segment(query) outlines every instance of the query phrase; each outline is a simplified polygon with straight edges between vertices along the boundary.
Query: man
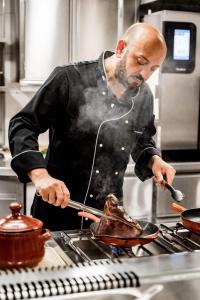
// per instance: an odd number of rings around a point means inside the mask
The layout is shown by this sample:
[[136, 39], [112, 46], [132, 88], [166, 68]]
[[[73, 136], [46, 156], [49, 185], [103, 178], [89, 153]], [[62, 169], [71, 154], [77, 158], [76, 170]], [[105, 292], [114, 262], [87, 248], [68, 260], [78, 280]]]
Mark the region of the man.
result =
[[[130, 153], [136, 163], [135, 168], [136, 175], [143, 181], [153, 176], [157, 186], [162, 186], [164, 176], [168, 183], [172, 182], [176, 171], [168, 164], [162, 160], [152, 138], [155, 133], [153, 110], [153, 98], [149, 88], [145, 82], [150, 76], [162, 63], [166, 54], [166, 46], [162, 35], [153, 27], [144, 23], [137, 23], [130, 27], [126, 32], [123, 39], [118, 41], [115, 53], [105, 51], [98, 60], [76, 63], [56, 68], [30, 102], [10, 120], [9, 134], [10, 148], [13, 157], [11, 165], [22, 182], [32, 181], [37, 191], [31, 210], [33, 216], [42, 220], [45, 226], [52, 230], [80, 228], [80, 218], [74, 209], [67, 207], [70, 198], [90, 206], [103, 209], [104, 201], [107, 194], [112, 193], [122, 200], [122, 192], [123, 178], [129, 159]], [[49, 128], [49, 145], [46, 158], [38, 151], [38, 135]]]

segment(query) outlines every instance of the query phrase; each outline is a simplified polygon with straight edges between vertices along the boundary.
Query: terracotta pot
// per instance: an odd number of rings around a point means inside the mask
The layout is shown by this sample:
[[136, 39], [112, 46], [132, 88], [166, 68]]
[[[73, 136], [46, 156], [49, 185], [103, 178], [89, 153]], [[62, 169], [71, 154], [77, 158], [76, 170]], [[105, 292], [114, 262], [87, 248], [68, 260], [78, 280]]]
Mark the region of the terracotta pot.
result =
[[51, 238], [51, 234], [49, 230], [42, 228], [43, 224], [40, 220], [21, 214], [20, 215], [21, 204], [17, 202], [12, 202], [9, 207], [13, 213], [1, 219], [0, 220], [0, 268], [23, 267], [32, 267], [37, 265], [42, 259], [45, 253], [44, 243]]

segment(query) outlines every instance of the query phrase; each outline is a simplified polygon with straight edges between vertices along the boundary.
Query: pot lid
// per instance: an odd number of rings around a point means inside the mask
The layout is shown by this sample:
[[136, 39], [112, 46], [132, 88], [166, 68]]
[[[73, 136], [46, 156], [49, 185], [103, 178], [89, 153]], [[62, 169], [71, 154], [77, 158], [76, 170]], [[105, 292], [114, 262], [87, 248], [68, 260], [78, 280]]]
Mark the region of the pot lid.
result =
[[10, 233], [23, 232], [32, 230], [36, 230], [42, 227], [43, 223], [39, 220], [22, 214], [20, 212], [22, 205], [18, 202], [12, 202], [9, 207], [10, 208], [12, 213], [9, 215], [0, 219], [0, 233]]

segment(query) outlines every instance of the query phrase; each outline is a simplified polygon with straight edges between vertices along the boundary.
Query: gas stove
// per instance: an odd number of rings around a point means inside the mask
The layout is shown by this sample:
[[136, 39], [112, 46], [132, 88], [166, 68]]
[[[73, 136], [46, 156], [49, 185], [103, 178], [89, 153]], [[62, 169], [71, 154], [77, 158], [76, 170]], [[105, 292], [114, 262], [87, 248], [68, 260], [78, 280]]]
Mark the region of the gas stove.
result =
[[120, 248], [108, 245], [103, 243], [92, 236], [89, 230], [77, 231], [61, 231], [53, 232], [53, 238], [56, 242], [70, 259], [74, 263], [79, 263], [99, 260], [106, 259], [125, 258], [142, 257], [176, 253], [187, 252], [192, 252], [200, 250], [200, 233], [194, 233], [185, 228], [181, 223], [176, 223], [175, 225], [159, 224], [159, 234], [158, 238], [154, 240], [150, 243], [143, 245], [135, 246], [131, 248]]
[[[104, 244], [91, 235], [90, 230], [76, 231], [58, 231], [52, 232], [52, 239], [46, 242], [45, 246], [46, 250], [44, 258], [37, 267], [12, 270], [0, 270], [0, 300], [21, 299], [43, 299], [47, 298], [52, 300], [91, 299], [103, 299], [110, 293], [115, 293], [115, 297], [108, 297], [108, 299], [113, 299], [121, 292], [117, 290], [125, 289], [124, 293], [127, 294], [129, 289], [139, 295], [149, 288], [156, 289], [159, 294], [151, 298], [156, 300], [175, 299], [188, 299], [188, 291], [192, 291], [191, 298], [197, 300], [199, 296], [200, 290], [199, 284], [200, 276], [200, 234], [191, 232], [185, 228], [180, 223], [170, 224], [165, 223], [159, 225], [159, 236], [149, 244], [136, 246], [131, 248], [118, 248]], [[133, 298], [121, 296], [124, 299], [144, 299], [137, 297]], [[103, 290], [106, 294], [98, 294]]]

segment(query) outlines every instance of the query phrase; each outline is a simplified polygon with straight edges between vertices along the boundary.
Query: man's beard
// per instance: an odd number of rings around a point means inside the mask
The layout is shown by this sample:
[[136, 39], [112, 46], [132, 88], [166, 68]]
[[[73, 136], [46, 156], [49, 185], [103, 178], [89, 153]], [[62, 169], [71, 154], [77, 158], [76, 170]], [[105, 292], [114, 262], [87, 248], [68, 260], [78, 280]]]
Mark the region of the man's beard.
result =
[[144, 81], [144, 80], [142, 76], [137, 74], [133, 74], [128, 76], [126, 71], [126, 67], [127, 53], [126, 53], [122, 60], [119, 62], [116, 68], [115, 73], [115, 77], [119, 82], [120, 83], [127, 89], [134, 89], [139, 87]]

